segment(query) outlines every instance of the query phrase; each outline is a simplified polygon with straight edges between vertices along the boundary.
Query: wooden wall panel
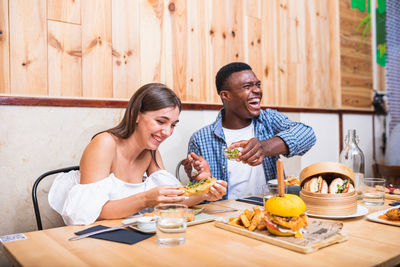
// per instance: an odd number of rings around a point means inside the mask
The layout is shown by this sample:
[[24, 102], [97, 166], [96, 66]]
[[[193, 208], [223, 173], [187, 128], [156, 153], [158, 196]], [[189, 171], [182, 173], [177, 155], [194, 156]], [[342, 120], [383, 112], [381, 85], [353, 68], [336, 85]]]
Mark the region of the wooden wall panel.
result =
[[[238, 0], [228, 0], [228, 9], [227, 24], [228, 26], [227, 31], [222, 33], [222, 36], [228, 46], [228, 49], [226, 57], [229, 62], [234, 61], [244, 61], [248, 62], [248, 49], [247, 44], [248, 30], [255, 31], [255, 32], [250, 34], [252, 37], [258, 35], [257, 28], [253, 29], [245, 29], [245, 22], [246, 18], [245, 14], [246, 6], [244, 1]], [[217, 16], [220, 11], [216, 10], [213, 16]]]
[[262, 58], [261, 53], [261, 20], [255, 17], [247, 16], [247, 47], [246, 51], [248, 51], [248, 58], [247, 63], [251, 66], [253, 71], [259, 79], [262, 77], [262, 60], [259, 60]]
[[8, 8], [8, 0], [0, 0], [0, 93], [10, 94], [9, 77], [9, 39]]
[[20, 0], [9, 1], [10, 48], [10, 77], [11, 93], [17, 95], [48, 95], [47, 82], [47, 32], [46, 9], [46, 0], [34, 0], [30, 1]]
[[[164, 82], [161, 78], [161, 69], [163, 53], [163, 36], [164, 14], [164, 2], [161, 0], [154, 0], [144, 1], [140, 1], [140, 49], [142, 61], [141, 64], [141, 83], [144, 84], [155, 81], [159, 81]], [[171, 68], [170, 64], [167, 68]], [[168, 86], [172, 86], [169, 82]]]
[[82, 47], [83, 51], [82, 58], [82, 76], [83, 96], [88, 97], [113, 98], [112, 72], [112, 41], [111, 22], [112, 24], [111, 0], [104, 0], [100, 1], [94, 0], [86, 0], [81, 2], [82, 12]]
[[337, 108], [341, 107], [341, 97], [340, 76], [340, 50], [341, 52], [340, 43], [340, 20], [339, 5], [338, 1], [329, 1], [328, 7], [329, 13], [329, 23], [330, 27], [329, 36], [329, 74], [330, 78], [329, 83], [329, 89], [332, 99], [332, 108]]
[[215, 104], [222, 103], [215, 89], [215, 74], [222, 66], [233, 61], [241, 61], [249, 63], [261, 81], [264, 94], [262, 105], [281, 107], [316, 108], [336, 109], [341, 108], [371, 109], [372, 90], [370, 40], [368, 35], [364, 46], [360, 47], [361, 34], [354, 34], [356, 26], [366, 14], [350, 8], [350, 0], [120, 0], [36, 0], [27, 2], [22, 0], [1, 0], [0, 28], [10, 28], [10, 47], [3, 32], [0, 36], [1, 69], [0, 80], [1, 94], [20, 95], [59, 96], [89, 98], [127, 99], [142, 85], [151, 82], [162, 82], [174, 89], [183, 102]]
[[170, 37], [171, 35], [171, 49], [173, 61], [171, 67], [173, 71], [172, 73], [173, 77], [173, 83], [172, 87], [179, 97], [183, 97], [185, 93], [187, 81], [187, 48], [188, 44], [187, 13], [186, 0], [175, 0], [169, 2], [167, 11], [168, 10], [171, 32]]
[[278, 81], [278, 58], [277, 53], [278, 47], [277, 24], [275, 22], [277, 18], [277, 13], [274, 11], [277, 9], [278, 3], [277, 1], [262, 1], [262, 33], [263, 38], [262, 43], [263, 59], [262, 57], [263, 67], [263, 77], [257, 77], [262, 81], [263, 95], [262, 105], [274, 106], [278, 105], [277, 102], [279, 92], [278, 91], [279, 86]]
[[187, 1], [188, 38], [187, 43], [187, 78], [185, 94], [182, 96], [182, 100], [195, 103], [200, 103], [202, 100], [207, 99], [207, 90], [215, 91], [215, 87], [211, 78], [211, 75], [207, 75], [207, 67], [210, 61], [207, 52], [206, 37], [208, 34], [208, 28], [206, 17], [207, 1], [201, 0], [195, 0], [191, 1]]
[[[230, 32], [228, 27], [228, 13], [229, 3], [225, 0], [212, 0], [211, 3], [211, 23], [210, 28], [208, 33], [211, 40], [211, 44], [210, 51], [212, 60], [211, 64], [212, 72], [212, 77], [214, 77], [219, 69], [224, 65], [232, 61], [229, 56], [229, 47], [230, 43], [227, 39], [227, 33]], [[211, 100], [214, 104], [221, 100], [215, 89], [212, 93], [212, 98]], [[243, 35], [243, 31], [236, 30], [235, 34], [235, 38], [238, 38]]]
[[81, 0], [47, 0], [47, 17], [49, 20], [53, 20], [72, 23], [81, 24]]
[[52, 21], [48, 20], [48, 82], [49, 96], [82, 96], [82, 75], [81, 71], [82, 67], [81, 62], [82, 53], [81, 42], [81, 25], [64, 23], [56, 21]]
[[340, 54], [341, 64], [340, 68], [341, 72], [341, 106], [347, 108], [355, 108], [372, 109], [371, 103], [373, 91], [372, 86], [371, 42], [371, 34], [368, 32], [364, 40], [363, 46], [361, 43], [361, 38], [362, 28], [357, 34], [355, 30], [360, 21], [367, 15], [367, 12], [362, 13], [357, 9], [351, 9], [350, 2], [348, 1], [340, 1], [339, 7], [340, 17], [340, 34], [341, 56]]
[[141, 85], [141, 69], [140, 46], [140, 5], [139, 1], [123, 0], [113, 0], [112, 5], [112, 40], [113, 49], [112, 53], [113, 57], [113, 96], [116, 98], [129, 99], [133, 94]]

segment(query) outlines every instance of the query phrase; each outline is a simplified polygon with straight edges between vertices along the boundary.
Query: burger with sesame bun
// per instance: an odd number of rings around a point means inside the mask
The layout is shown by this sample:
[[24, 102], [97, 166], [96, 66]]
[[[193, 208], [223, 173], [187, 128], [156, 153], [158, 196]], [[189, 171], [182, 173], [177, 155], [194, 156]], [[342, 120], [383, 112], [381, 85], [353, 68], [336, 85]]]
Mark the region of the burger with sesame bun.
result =
[[277, 195], [268, 199], [265, 204], [265, 211], [266, 209], [265, 220], [266, 226], [269, 232], [275, 235], [284, 236], [291, 236], [293, 235], [297, 238], [302, 238], [304, 233], [307, 226], [307, 217], [304, 213], [306, 210], [306, 206], [304, 202], [301, 198], [296, 195], [290, 194], [285, 194], [281, 196]]

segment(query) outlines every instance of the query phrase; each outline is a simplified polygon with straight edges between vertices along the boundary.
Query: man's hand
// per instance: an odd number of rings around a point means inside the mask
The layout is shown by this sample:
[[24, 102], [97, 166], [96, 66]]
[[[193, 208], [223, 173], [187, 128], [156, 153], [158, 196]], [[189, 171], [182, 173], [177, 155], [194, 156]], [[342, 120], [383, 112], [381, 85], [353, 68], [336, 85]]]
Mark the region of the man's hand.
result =
[[275, 137], [262, 141], [257, 140], [259, 139], [254, 138], [247, 140], [239, 141], [231, 144], [227, 149], [233, 149], [239, 147], [243, 148], [239, 154], [237, 161], [242, 161], [242, 162], [251, 166], [256, 166], [262, 163], [265, 157], [278, 155], [283, 154], [289, 154], [288, 148], [285, 142], [281, 138], [277, 137]]
[[[198, 180], [203, 180], [201, 179], [212, 177], [210, 168], [208, 162], [201, 156], [197, 155], [194, 153], [190, 153], [187, 158], [182, 161], [182, 166], [183, 164], [186, 173], [191, 179]], [[197, 174], [192, 175], [192, 165], [197, 172]]]
[[242, 147], [243, 148], [240, 152], [238, 157], [235, 161], [240, 161], [251, 166], [256, 166], [262, 163], [263, 160], [265, 156], [265, 152], [262, 144], [263, 143], [258, 140], [259, 139], [253, 138], [249, 140], [244, 140], [233, 143], [227, 148], [231, 150], [238, 147]]

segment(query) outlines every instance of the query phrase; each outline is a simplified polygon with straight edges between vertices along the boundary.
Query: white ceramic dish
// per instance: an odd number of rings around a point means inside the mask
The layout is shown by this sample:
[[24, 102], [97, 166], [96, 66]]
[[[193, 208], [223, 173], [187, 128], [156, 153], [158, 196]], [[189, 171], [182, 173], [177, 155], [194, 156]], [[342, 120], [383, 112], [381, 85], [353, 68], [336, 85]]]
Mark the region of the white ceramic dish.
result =
[[331, 219], [340, 219], [353, 218], [363, 216], [367, 214], [368, 212], [368, 208], [364, 206], [360, 205], [357, 205], [357, 210], [355, 213], [348, 215], [337, 216], [331, 215], [322, 215], [314, 214], [306, 212], [306, 216], [307, 215], [311, 217], [315, 217]]
[[378, 218], [379, 216], [384, 214], [389, 210], [396, 208], [399, 208], [400, 206], [396, 206], [389, 208], [385, 210], [384, 210], [369, 214], [367, 217], [368, 220], [380, 223], [392, 225], [396, 226], [400, 226], [400, 223], [396, 222], [386, 221], [388, 220], [383, 220]]
[[135, 226], [143, 232], [154, 232], [156, 229], [156, 223], [157, 217], [153, 216], [144, 216], [137, 219], [137, 226]]
[[[216, 218], [216, 216], [204, 213], [200, 213], [200, 214], [195, 215], [195, 219], [192, 221], [187, 223], [187, 226], [190, 226], [203, 223], [214, 221]], [[156, 229], [141, 229], [136, 225], [132, 225], [134, 226], [128, 226], [131, 228], [138, 231], [145, 233], [155, 233], [156, 231]], [[140, 218], [144, 218], [142, 217], [136, 217], [134, 218], [127, 219], [121, 222], [125, 224], [131, 223], [138, 220]]]

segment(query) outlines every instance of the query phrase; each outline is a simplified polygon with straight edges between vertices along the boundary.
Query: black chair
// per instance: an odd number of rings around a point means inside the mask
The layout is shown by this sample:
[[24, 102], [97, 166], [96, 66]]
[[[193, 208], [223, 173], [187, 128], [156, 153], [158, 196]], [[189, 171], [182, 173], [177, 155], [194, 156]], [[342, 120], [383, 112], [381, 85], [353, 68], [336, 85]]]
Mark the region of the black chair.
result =
[[41, 218], [38, 204], [37, 195], [37, 188], [39, 184], [42, 180], [48, 176], [59, 173], [68, 172], [72, 170], [79, 170], [79, 166], [74, 166], [70, 167], [62, 168], [50, 171], [47, 172], [38, 177], [35, 182], [32, 189], [32, 199], [35, 213], [38, 230], [43, 230]]
[[182, 176], [181, 175], [181, 171], [180, 173], [181, 168], [179, 167], [183, 166], [182, 162], [184, 160], [179, 161], [176, 167], [175, 174], [176, 178], [184, 185], [186, 185], [190, 180], [191, 179], [187, 176], [186, 172], [182, 172], [185, 174]]

